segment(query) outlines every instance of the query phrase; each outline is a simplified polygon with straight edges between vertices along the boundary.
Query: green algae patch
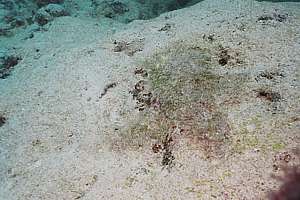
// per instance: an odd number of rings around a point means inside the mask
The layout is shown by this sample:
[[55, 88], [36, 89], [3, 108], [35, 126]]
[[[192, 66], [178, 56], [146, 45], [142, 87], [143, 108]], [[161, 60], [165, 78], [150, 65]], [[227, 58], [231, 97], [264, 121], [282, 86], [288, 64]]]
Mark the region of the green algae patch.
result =
[[231, 152], [241, 154], [245, 152], [250, 150], [253, 151], [259, 151], [263, 153], [270, 152], [270, 151], [274, 152], [278, 152], [284, 149], [285, 149], [286, 145], [283, 139], [279, 138], [275, 139], [269, 139], [269, 137], [264, 137], [263, 135], [259, 136], [254, 133], [245, 132], [241, 132], [234, 138], [236, 139], [232, 139]]
[[259, 118], [252, 118], [255, 119], [255, 120], [251, 120], [251, 122], [259, 122], [255, 125], [258, 129], [251, 131], [247, 130], [246, 126], [241, 126], [237, 132], [231, 137], [231, 152], [241, 154], [248, 151], [259, 151], [263, 153], [270, 152], [270, 151], [275, 152], [281, 151], [281, 150], [285, 149], [286, 145], [286, 143], [283, 137], [274, 132], [266, 134], [263, 133], [261, 127], [256, 125], [258, 124], [259, 126], [260, 124], [259, 120], [255, 121]]
[[130, 141], [130, 146], [143, 146], [150, 143], [155, 143], [157, 148], [161, 143], [162, 149], [168, 137], [172, 142], [176, 140], [183, 140], [197, 145], [207, 152], [213, 152], [222, 149], [226, 141], [230, 135], [230, 123], [228, 119], [228, 107], [235, 103], [231, 99], [239, 99], [242, 92], [244, 84], [247, 79], [245, 75], [241, 74], [234, 74], [222, 73], [221, 67], [218, 63], [218, 51], [219, 47], [204, 40], [200, 39], [191, 41], [178, 41], [153, 55], [140, 63], [139, 66], [147, 71], [147, 75], [146, 81], [151, 91], [144, 92], [140, 90], [134, 92], [137, 97], [139, 91], [141, 96], [151, 93], [152, 99], [147, 109], [143, 111], [139, 118], [129, 125], [128, 129], [122, 136], [122, 141]]
[[284, 149], [286, 145], [282, 142], [275, 142], [277, 143], [273, 143], [272, 146], [272, 150], [277, 152], [278, 151], [283, 150]]

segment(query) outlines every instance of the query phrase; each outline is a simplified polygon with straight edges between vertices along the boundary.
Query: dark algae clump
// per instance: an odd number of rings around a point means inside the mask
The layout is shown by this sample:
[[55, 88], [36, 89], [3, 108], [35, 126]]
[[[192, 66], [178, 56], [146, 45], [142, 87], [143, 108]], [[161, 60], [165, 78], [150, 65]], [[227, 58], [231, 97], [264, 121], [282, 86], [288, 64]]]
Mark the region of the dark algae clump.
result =
[[110, 83], [106, 85], [102, 93], [101, 93], [99, 98], [101, 98], [106, 95], [109, 90], [116, 87], [117, 85], [117, 83], [113, 82], [114, 83]]
[[281, 100], [281, 95], [277, 92], [275, 92], [273, 91], [260, 89], [260, 90], [257, 91], [257, 97], [271, 102], [277, 102]]

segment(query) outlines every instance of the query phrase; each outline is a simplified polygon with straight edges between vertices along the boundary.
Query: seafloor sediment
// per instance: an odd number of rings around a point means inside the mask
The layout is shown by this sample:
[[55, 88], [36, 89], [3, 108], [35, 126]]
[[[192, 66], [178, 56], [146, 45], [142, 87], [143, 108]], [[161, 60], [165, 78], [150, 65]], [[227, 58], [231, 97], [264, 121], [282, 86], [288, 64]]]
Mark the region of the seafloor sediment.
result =
[[0, 46], [0, 200], [27, 199], [207, 199], [266, 199], [270, 191], [278, 189], [280, 185], [271, 175], [281, 175], [285, 166], [300, 166], [295, 151], [299, 146], [299, 117], [300, 17], [300, 4], [296, 2], [268, 2], [228, 0], [176, 1], [176, 4], [157, 4], [153, 1], [51, 1], [1, 1]]

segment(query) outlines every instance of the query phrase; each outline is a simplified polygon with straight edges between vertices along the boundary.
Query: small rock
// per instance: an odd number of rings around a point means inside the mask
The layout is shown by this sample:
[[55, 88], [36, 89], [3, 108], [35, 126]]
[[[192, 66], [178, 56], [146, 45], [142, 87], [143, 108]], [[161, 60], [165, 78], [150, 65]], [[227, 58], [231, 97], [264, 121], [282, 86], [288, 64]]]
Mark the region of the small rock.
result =
[[3, 79], [7, 77], [10, 73], [13, 67], [18, 64], [21, 59], [20, 57], [8, 52], [7, 50], [0, 50], [0, 79]]
[[14, 19], [11, 23], [11, 26], [14, 27], [18, 27], [26, 25], [26, 21], [25, 17], [19, 16], [14, 17]]
[[173, 28], [171, 27], [175, 25], [171, 24], [167, 23], [168, 24], [164, 24], [166, 25], [157, 31], [170, 31], [171, 28]]
[[5, 124], [7, 119], [6, 118], [6, 117], [1, 114], [0, 115], [0, 127], [1, 127]]
[[51, 4], [47, 5], [45, 8], [44, 6], [44, 10], [48, 13], [53, 17], [59, 17], [68, 15], [68, 14], [64, 7], [58, 4]]
[[117, 15], [121, 15], [129, 11], [129, 10], [126, 4], [123, 3], [118, 1], [109, 1], [107, 0], [100, 3], [97, 8], [98, 15], [102, 15], [109, 18], [113, 18], [117, 16]]
[[40, 25], [42, 26], [53, 20], [56, 17], [67, 16], [68, 14], [64, 7], [60, 5], [56, 4], [50, 4], [46, 6], [39, 9], [36, 14], [34, 20], [36, 22]]
[[34, 20], [36, 22], [40, 25], [42, 26], [53, 20], [53, 17], [47, 12], [43, 9], [40, 9], [36, 14]]

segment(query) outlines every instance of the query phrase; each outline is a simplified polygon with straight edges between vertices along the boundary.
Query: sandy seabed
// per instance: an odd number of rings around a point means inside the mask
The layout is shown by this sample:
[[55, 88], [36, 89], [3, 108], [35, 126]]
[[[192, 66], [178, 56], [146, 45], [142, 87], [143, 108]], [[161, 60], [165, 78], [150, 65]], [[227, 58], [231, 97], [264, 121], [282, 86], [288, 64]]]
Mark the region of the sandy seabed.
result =
[[[24, 33], [20, 32], [14, 37], [0, 41], [5, 46], [15, 48], [22, 58], [9, 77], [0, 80], [0, 111], [7, 119], [5, 124], [0, 127], [0, 199], [7, 200], [21, 199], [94, 199], [238, 199], [244, 200], [265, 199], [268, 191], [278, 188], [279, 184], [270, 174], [281, 174], [281, 164], [291, 165], [298, 162], [292, 150], [299, 147], [299, 90], [300, 48], [300, 3], [270, 3], [247, 0], [207, 0], [187, 8], [163, 14], [155, 19], [144, 21], [134, 21], [125, 26], [107, 21], [100, 22], [90, 18], [61, 17], [46, 25], [47, 31], [36, 32], [34, 37], [24, 40]], [[161, 52], [171, 51], [175, 44], [179, 42], [190, 47], [201, 41], [219, 49], [219, 64], [216, 68], [219, 73], [247, 77], [246, 85], [239, 89], [243, 91], [236, 100], [218, 98], [217, 103], [223, 106], [228, 124], [227, 145], [218, 156], [197, 146], [197, 141], [190, 142], [179, 136], [172, 140], [172, 166], [163, 166], [164, 152], [154, 148], [155, 141], [149, 140], [149, 144], [134, 148], [126, 148], [131, 142], [116, 147], [120, 134], [127, 132], [130, 123], [142, 117], [149, 109], [138, 111], [136, 99], [132, 99], [132, 90], [140, 78], [135, 72], [142, 62]]]

